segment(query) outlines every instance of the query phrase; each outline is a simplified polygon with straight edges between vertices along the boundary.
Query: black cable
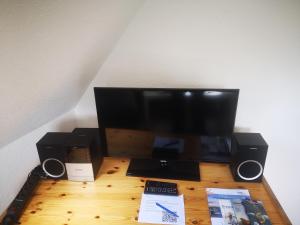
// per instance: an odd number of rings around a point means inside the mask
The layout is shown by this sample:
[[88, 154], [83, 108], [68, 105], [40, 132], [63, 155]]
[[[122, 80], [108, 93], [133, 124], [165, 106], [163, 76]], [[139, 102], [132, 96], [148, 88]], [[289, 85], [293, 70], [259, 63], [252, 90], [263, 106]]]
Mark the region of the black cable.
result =
[[46, 174], [45, 174], [40, 165], [36, 167], [30, 172], [26, 181], [16, 197], [10, 205], [7, 210], [6, 214], [3, 219], [1, 223], [1, 225], [12, 225], [18, 223], [18, 221], [23, 212], [24, 209], [34, 190], [38, 184], [40, 180], [40, 179], [44, 179], [47, 178]]

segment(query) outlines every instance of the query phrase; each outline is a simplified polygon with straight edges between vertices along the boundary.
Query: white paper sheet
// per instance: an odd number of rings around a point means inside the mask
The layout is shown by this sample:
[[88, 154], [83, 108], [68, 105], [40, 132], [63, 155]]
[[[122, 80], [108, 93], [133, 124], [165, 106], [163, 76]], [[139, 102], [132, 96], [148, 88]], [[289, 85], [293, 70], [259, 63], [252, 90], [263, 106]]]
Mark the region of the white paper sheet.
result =
[[[152, 195], [150, 194], [143, 194], [142, 196], [140, 208], [138, 222], [141, 223], [149, 223], [162, 224], [166, 224], [185, 225], [184, 200], [183, 195], [177, 196]], [[160, 204], [178, 215], [178, 217], [172, 216], [172, 215], [156, 205], [156, 202]]]

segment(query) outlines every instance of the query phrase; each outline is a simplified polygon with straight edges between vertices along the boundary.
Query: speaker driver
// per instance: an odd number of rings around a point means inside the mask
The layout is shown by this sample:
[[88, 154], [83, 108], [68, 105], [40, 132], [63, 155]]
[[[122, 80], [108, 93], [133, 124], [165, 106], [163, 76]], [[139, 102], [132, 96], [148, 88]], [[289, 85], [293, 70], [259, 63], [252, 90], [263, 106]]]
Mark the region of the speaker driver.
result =
[[45, 160], [44, 160], [42, 164], [42, 167], [45, 173], [49, 176], [53, 178], [58, 178], [62, 177], [65, 173], [65, 167], [64, 163], [63, 163], [57, 159], [53, 158], [49, 158]]
[[252, 160], [247, 160], [241, 163], [240, 163], [237, 169], [237, 173], [239, 177], [245, 180], [249, 181], [254, 180], [261, 176], [263, 172], [263, 166], [258, 161]]

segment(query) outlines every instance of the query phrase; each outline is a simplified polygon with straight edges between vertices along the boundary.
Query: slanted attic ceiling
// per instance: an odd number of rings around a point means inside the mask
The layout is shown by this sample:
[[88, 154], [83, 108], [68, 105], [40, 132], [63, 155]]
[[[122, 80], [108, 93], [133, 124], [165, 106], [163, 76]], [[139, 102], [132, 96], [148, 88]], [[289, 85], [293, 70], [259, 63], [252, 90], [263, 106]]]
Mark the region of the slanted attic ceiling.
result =
[[70, 0], [61, 1], [55, 0], [46, 0], [42, 1], [34, 0], [21, 1], [17, 0], [0, 0], [0, 100], [1, 104], [0, 117], [0, 147], [1, 147], [73, 108], [91, 81], [128, 24], [143, 1], [139, 0], [80, 0], [76, 1]]

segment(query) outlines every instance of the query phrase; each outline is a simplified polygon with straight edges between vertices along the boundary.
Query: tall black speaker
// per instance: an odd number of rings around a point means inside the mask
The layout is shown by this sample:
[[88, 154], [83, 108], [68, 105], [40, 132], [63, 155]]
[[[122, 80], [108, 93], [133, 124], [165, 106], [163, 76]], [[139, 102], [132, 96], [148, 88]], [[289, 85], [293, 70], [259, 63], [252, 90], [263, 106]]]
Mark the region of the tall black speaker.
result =
[[67, 152], [66, 148], [64, 146], [65, 141], [72, 135], [71, 133], [55, 132], [49, 132], [41, 138], [36, 145], [37, 147], [38, 152], [42, 168], [47, 175], [48, 176], [52, 178], [61, 179], [67, 179], [67, 174], [66, 170], [65, 163]]
[[261, 182], [263, 175], [264, 168], [267, 154], [268, 146], [261, 134], [257, 133], [234, 133], [232, 137], [232, 145], [231, 150], [232, 158], [230, 167], [235, 181], [256, 182]]

